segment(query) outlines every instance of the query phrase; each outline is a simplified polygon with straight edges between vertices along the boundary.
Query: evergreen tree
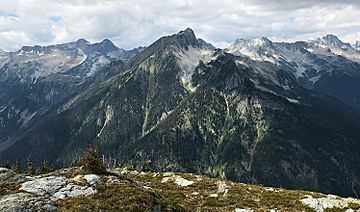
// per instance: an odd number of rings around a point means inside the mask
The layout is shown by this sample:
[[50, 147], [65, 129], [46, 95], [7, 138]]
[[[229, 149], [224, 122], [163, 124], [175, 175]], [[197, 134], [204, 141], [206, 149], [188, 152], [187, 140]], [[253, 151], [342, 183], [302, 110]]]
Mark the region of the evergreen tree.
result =
[[53, 171], [53, 170], [50, 166], [47, 160], [44, 160], [42, 166], [39, 171], [40, 174], [45, 174]]
[[27, 159], [27, 171], [26, 173], [30, 175], [34, 175], [36, 172], [36, 170], [33, 164], [33, 162], [31, 157], [30, 155]]
[[16, 160], [16, 162], [14, 166], [12, 168], [13, 171], [19, 174], [23, 173], [22, 172], [21, 165], [19, 160]]
[[84, 171], [87, 172], [97, 174], [102, 174], [106, 173], [106, 168], [102, 161], [98, 152], [97, 148], [93, 147], [94, 146], [89, 146], [84, 153], [80, 160], [80, 163]]

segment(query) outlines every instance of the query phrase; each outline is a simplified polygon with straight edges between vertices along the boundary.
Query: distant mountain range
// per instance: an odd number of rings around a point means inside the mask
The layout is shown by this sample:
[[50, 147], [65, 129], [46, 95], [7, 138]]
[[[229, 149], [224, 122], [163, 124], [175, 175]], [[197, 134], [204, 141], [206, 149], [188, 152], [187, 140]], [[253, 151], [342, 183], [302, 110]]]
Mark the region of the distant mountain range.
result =
[[65, 166], [73, 162], [89, 144], [97, 145], [106, 156], [114, 159], [122, 165], [131, 165], [141, 170], [182, 171], [206, 174], [210, 176], [221, 177], [243, 182], [258, 183], [265, 185], [299, 189], [305, 189], [359, 197], [360, 187], [360, 129], [360, 58], [359, 43], [352, 45], [340, 41], [336, 36], [330, 35], [311, 41], [290, 43], [273, 42], [266, 38], [249, 40], [239, 39], [225, 49], [219, 49], [204, 40], [196, 38], [194, 32], [189, 28], [176, 34], [160, 38], [148, 47], [141, 47], [128, 51], [120, 49], [107, 39], [99, 43], [91, 44], [83, 39], [70, 43], [43, 47], [39, 46], [25, 47], [15, 52], [0, 52], [0, 162], [20, 160], [24, 162], [30, 154], [37, 164], [47, 159], [55, 167]]

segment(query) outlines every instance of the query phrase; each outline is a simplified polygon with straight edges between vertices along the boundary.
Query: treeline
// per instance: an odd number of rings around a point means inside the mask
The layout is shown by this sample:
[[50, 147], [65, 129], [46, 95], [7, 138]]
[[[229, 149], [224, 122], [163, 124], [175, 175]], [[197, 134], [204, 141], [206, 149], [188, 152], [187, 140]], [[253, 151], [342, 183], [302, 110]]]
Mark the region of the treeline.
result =
[[[82, 170], [87, 173], [102, 174], [106, 173], [106, 168], [111, 165], [112, 166], [117, 163], [115, 159], [114, 163], [110, 156], [110, 161], [107, 161], [102, 154], [102, 158], [99, 153], [97, 148], [91, 145], [86, 148], [83, 154], [80, 158], [74, 160], [70, 165], [65, 167], [73, 167], [78, 166], [82, 167]], [[24, 168], [19, 160], [16, 160], [15, 164], [11, 164], [10, 162], [7, 162], [1, 166], [10, 169], [19, 174], [33, 175], [37, 175], [49, 173], [55, 170], [50, 166], [48, 161], [44, 160], [40, 166], [36, 166], [33, 161], [31, 156], [26, 157], [26, 165]]]
[[[111, 157], [111, 155], [107, 158], [103, 155], [100, 154], [97, 147], [90, 144], [84, 151], [80, 157], [72, 161], [69, 165], [63, 166], [63, 168], [72, 167], [81, 167], [83, 172], [85, 173], [102, 174], [107, 173], [107, 168], [112, 168], [119, 167], [120, 164], [118, 164], [116, 158]], [[50, 166], [48, 161], [44, 160], [40, 166], [36, 166], [33, 161], [31, 155], [26, 158], [26, 165], [24, 168], [19, 160], [16, 160], [15, 164], [11, 164], [10, 162], [6, 162], [3, 167], [10, 169], [19, 174], [34, 175], [46, 174], [55, 170]], [[127, 169], [132, 170], [136, 168], [131, 164], [124, 164]], [[141, 170], [147, 170], [143, 168], [146, 167], [147, 166], [141, 166], [142, 168]]]
[[53, 171], [53, 167], [52, 169], [47, 160], [44, 160], [41, 166], [36, 167], [34, 164], [31, 156], [28, 156], [26, 160], [26, 165], [24, 168], [19, 160], [16, 160], [15, 164], [11, 164], [10, 162], [6, 162], [3, 167], [10, 169], [19, 174], [35, 175], [40, 174], [45, 174]]

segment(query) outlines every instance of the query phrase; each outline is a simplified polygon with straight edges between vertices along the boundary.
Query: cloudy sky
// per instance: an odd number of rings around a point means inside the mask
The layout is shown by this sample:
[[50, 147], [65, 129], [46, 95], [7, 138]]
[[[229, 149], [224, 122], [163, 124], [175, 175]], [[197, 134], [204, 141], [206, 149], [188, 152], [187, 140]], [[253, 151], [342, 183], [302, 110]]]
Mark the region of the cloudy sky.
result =
[[17, 49], [21, 46], [38, 44], [43, 45], [73, 41], [83, 37], [93, 43], [109, 37], [119, 47], [128, 49], [142, 45], [148, 45], [161, 36], [177, 32], [188, 27], [193, 28], [197, 36], [213, 43], [219, 47], [223, 47], [237, 38], [252, 38], [264, 36], [276, 41], [308, 40], [327, 34], [335, 34], [345, 41], [352, 42], [360, 39], [360, 0], [222, 0], [107, 0], [0, 0], [0, 49], [11, 51]]

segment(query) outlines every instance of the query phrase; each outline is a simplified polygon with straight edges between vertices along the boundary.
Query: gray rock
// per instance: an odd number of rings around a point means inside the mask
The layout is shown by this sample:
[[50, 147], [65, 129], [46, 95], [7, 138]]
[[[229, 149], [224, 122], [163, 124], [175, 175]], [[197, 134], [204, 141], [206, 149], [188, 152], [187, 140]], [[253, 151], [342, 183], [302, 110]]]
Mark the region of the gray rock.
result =
[[29, 211], [30, 212], [31, 210], [28, 206], [30, 202], [38, 200], [38, 198], [33, 195], [26, 193], [15, 193], [17, 194], [12, 194], [1, 197], [0, 202], [0, 212], [25, 212]]
[[180, 176], [176, 176], [175, 179], [175, 183], [180, 186], [182, 187], [186, 187], [193, 184], [195, 182], [186, 179]]
[[182, 187], [186, 187], [193, 184], [194, 182], [195, 181], [191, 181], [184, 178], [180, 176], [176, 175], [174, 175], [169, 172], [171, 174], [164, 173], [163, 176], [167, 176], [168, 177], [164, 177], [161, 182], [164, 183], [168, 182], [170, 179], [170, 181], [174, 181], [174, 183]]
[[97, 193], [97, 190], [91, 187], [85, 186], [81, 186], [73, 184], [69, 183], [71, 184], [69, 184], [62, 188], [51, 197], [52, 202], [53, 201], [56, 201], [60, 199], [63, 199], [68, 197], [72, 197], [87, 196], [92, 195]]
[[241, 209], [237, 208], [236, 207], [235, 212], [255, 212], [251, 209]]
[[55, 212], [59, 211], [58, 208], [50, 204], [44, 204], [46, 205], [42, 206], [42, 209], [46, 212]]
[[13, 171], [9, 169], [0, 167], [0, 182], [3, 183], [11, 183], [22, 182], [26, 181], [26, 179], [23, 175], [17, 174]]
[[87, 182], [88, 183], [91, 185], [95, 185], [101, 183], [101, 177], [97, 175], [93, 174], [86, 174], [88, 175], [84, 175], [84, 178]]
[[60, 177], [50, 176], [51, 177], [46, 177], [38, 179], [37, 179], [23, 183], [20, 189], [20, 190], [28, 192], [40, 196], [47, 195], [51, 196], [64, 186], [66, 185], [67, 181], [68, 180], [64, 177]]
[[325, 209], [331, 208], [343, 209], [347, 207], [348, 207], [349, 203], [351, 203], [360, 204], [360, 200], [351, 198], [341, 198], [337, 196], [333, 195], [328, 195], [324, 197], [319, 198], [315, 198], [309, 195], [305, 195], [305, 198], [301, 199], [302, 204], [314, 209], [317, 212], [321, 212], [325, 211]]

